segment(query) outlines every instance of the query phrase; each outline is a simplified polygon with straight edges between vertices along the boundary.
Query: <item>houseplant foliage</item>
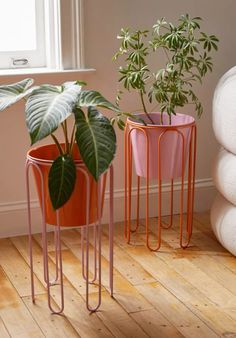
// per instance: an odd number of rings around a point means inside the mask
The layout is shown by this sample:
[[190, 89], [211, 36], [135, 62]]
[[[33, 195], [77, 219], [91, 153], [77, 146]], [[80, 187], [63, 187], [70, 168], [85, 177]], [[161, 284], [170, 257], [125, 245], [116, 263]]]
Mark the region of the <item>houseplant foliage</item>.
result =
[[[189, 104], [193, 105], [199, 117], [203, 110], [202, 105], [192, 88], [195, 81], [201, 83], [206, 74], [212, 70], [212, 63], [211, 52], [218, 49], [218, 38], [214, 35], [208, 35], [200, 30], [201, 17], [196, 17], [192, 18], [188, 14], [180, 16], [177, 26], [167, 22], [164, 18], [157, 21], [151, 30], [138, 30], [134, 31], [122, 28], [118, 38], [121, 42], [121, 46], [113, 59], [123, 58], [126, 65], [120, 66], [119, 71], [120, 75], [119, 82], [123, 85], [124, 89], [129, 91], [133, 89], [138, 92], [142, 107], [150, 123], [154, 123], [151, 117], [148, 113], [147, 102], [151, 104], [155, 102], [153, 112], [158, 106], [161, 113], [161, 122], [163, 125], [163, 113], [167, 112], [169, 119], [169, 124], [171, 124], [171, 116], [176, 113], [177, 108]], [[150, 69], [148, 62], [151, 56], [157, 58], [158, 63], [165, 57], [164, 66], [157, 70]], [[121, 97], [122, 91], [119, 91], [117, 98], [119, 102]]]
[[[33, 86], [33, 79], [23, 79], [25, 80], [13, 84], [0, 86], [0, 110], [4, 110], [21, 99], [25, 99], [25, 104], [26, 122], [32, 145], [50, 135], [58, 148], [59, 155], [54, 161], [50, 169], [49, 176], [49, 189], [51, 201], [54, 209], [58, 209], [68, 201], [73, 191], [76, 179], [76, 167], [72, 154], [74, 145], [77, 144], [81, 157], [87, 168], [97, 182], [102, 173], [107, 170], [114, 157], [116, 150], [116, 137], [115, 132], [108, 118], [98, 111], [97, 107], [102, 107], [114, 111], [119, 116], [120, 110], [114, 105], [107, 100], [97, 91], [82, 89], [83, 82], [68, 82], [57, 86], [48, 84], [37, 86]], [[61, 145], [54, 132], [60, 127], [62, 128], [64, 136], [64, 146]], [[73, 127], [70, 131], [67, 120], [72, 114], [74, 121]]]

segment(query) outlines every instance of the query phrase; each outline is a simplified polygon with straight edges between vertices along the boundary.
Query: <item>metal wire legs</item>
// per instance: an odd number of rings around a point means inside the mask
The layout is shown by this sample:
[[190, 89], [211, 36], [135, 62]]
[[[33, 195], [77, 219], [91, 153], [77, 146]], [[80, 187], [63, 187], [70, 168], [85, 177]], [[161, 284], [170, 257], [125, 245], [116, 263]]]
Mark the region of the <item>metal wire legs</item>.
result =
[[[40, 166], [40, 162], [27, 157], [26, 164], [26, 181], [27, 195], [28, 213], [29, 235], [29, 249], [31, 276], [31, 283], [32, 301], [35, 302], [34, 279], [33, 251], [32, 238], [32, 221], [30, 195], [30, 186], [29, 173], [32, 166], [37, 170], [41, 180], [41, 191], [42, 201], [41, 205], [42, 211], [42, 245], [43, 257], [44, 279], [46, 285], [48, 297], [48, 306], [52, 313], [59, 314], [63, 312], [64, 308], [63, 270], [61, 244], [60, 233], [61, 235], [59, 211], [57, 211], [57, 223], [54, 227], [55, 262], [55, 277], [50, 281], [50, 277], [48, 252], [47, 229], [45, 207], [44, 194], [43, 175]], [[81, 171], [85, 175], [87, 192], [86, 215], [86, 224], [80, 227], [81, 229], [82, 267], [82, 275], [86, 283], [86, 305], [88, 310], [92, 312], [96, 311], [101, 305], [102, 272], [101, 261], [102, 237], [101, 215], [102, 209], [101, 192], [104, 187], [100, 187], [105, 183], [102, 177], [98, 183], [98, 216], [97, 221], [93, 224], [89, 224], [90, 185], [89, 177], [87, 172], [83, 166], [79, 165], [76, 169]], [[109, 233], [109, 282], [111, 297], [113, 294], [113, 168], [112, 165], [109, 169], [109, 198], [110, 210]], [[56, 285], [58, 285], [60, 289], [60, 304], [58, 310], [53, 308], [51, 300], [51, 288]], [[98, 289], [98, 297], [96, 305], [91, 306], [89, 300], [89, 284], [96, 282]], [[90, 250], [90, 228], [93, 228], [93, 233], [94, 237], [93, 242], [94, 265], [92, 269], [92, 277], [90, 277]]]
[[[149, 212], [150, 172], [149, 168], [150, 162], [150, 138], [148, 128], [152, 129], [156, 128], [153, 126], [142, 128], [127, 124], [125, 130], [125, 224], [124, 233], [127, 243], [130, 243], [132, 233], [137, 231], [139, 226], [140, 202], [140, 183], [141, 177], [137, 175], [137, 187], [134, 191], [132, 187], [133, 165], [133, 153], [131, 135], [134, 131], [143, 135], [146, 151], [146, 155], [143, 159], [146, 166], [145, 185], [143, 191], [145, 195], [145, 206], [146, 212], [145, 216], [146, 236], [146, 245], [149, 250], [154, 251], [158, 251], [161, 245], [161, 232], [162, 228], [171, 228], [173, 221], [174, 182], [174, 178], [169, 178], [170, 196], [170, 220], [168, 225], [162, 224], [162, 213], [163, 187], [161, 159], [162, 153], [166, 151], [163, 146], [163, 141], [166, 135], [172, 133], [177, 134], [180, 140], [181, 171], [180, 182], [176, 185], [180, 187], [179, 206], [179, 212], [180, 244], [181, 248], [187, 248], [190, 242], [192, 231], [194, 200], [195, 173], [196, 151], [196, 125], [193, 123], [186, 127], [182, 126], [179, 130], [174, 126], [169, 126], [166, 130], [163, 126], [163, 130], [156, 139], [157, 145], [157, 153], [152, 155], [157, 157], [157, 186], [158, 190], [157, 195], [157, 212], [158, 216], [157, 225], [157, 233], [156, 246], [152, 248], [149, 238]], [[131, 214], [133, 195], [136, 195], [136, 226], [131, 230]], [[185, 186], [187, 186], [186, 207], [186, 227], [184, 224], [184, 194]], [[183, 129], [189, 127], [189, 144], [187, 141]], [[185, 158], [188, 153], [187, 163], [187, 172], [185, 172]], [[187, 174], [187, 183], [185, 183], [185, 174]]]

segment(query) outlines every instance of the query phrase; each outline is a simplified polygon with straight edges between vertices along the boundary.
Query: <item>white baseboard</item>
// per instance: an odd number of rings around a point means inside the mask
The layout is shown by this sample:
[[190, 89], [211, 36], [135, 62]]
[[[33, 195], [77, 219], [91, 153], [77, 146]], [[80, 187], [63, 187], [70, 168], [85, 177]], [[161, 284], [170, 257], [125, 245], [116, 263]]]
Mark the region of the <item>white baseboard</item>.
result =
[[[10, 237], [14, 236], [27, 234], [28, 229], [27, 212], [27, 205], [26, 201], [18, 201], [10, 203], [0, 203], [0, 238]], [[195, 187], [195, 211], [198, 212], [209, 210], [213, 201], [216, 191], [211, 178], [203, 179], [196, 180]], [[124, 189], [114, 190], [114, 222], [121, 222], [124, 218]], [[40, 232], [41, 222], [41, 213], [37, 200], [33, 200], [31, 203], [32, 210], [33, 230], [34, 234]], [[150, 202], [150, 209], [149, 214], [151, 218], [157, 216], [157, 192], [158, 190], [156, 185], [151, 185], [149, 190]], [[170, 185], [168, 184], [164, 184], [162, 189], [163, 195], [163, 199], [162, 203], [163, 207], [162, 214], [167, 216], [169, 212], [169, 201]], [[144, 186], [140, 190], [140, 218], [145, 218], [145, 201], [146, 191]], [[109, 219], [109, 193], [106, 193], [105, 197], [103, 217], [103, 223], [107, 223]], [[180, 184], [176, 182], [174, 197], [175, 201], [174, 206], [174, 212], [178, 214], [179, 207], [178, 198], [180, 191]], [[132, 218], [135, 218], [135, 200], [133, 203], [134, 207], [132, 211]], [[137, 189], [133, 189], [132, 195], [135, 195]]]

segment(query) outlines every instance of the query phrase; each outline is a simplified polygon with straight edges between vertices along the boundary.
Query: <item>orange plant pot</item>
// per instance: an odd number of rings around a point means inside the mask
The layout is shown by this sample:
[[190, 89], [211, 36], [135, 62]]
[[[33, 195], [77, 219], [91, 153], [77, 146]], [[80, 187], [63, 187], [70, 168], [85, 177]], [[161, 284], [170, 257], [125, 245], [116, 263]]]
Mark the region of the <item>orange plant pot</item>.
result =
[[[95, 223], [98, 219], [98, 185], [97, 183], [88, 171], [80, 157], [80, 156], [77, 146], [74, 146], [73, 153], [73, 157], [75, 161], [77, 170], [77, 175], [75, 187], [69, 201], [58, 210], [59, 214], [59, 220], [60, 226], [70, 227], [71, 226], [81, 226], [86, 224], [86, 208], [89, 208], [89, 224]], [[50, 199], [48, 184], [48, 179], [50, 168], [54, 160], [58, 157], [59, 153], [58, 148], [53, 144], [44, 146], [40, 146], [36, 148], [33, 148], [28, 151], [27, 157], [37, 163], [37, 167], [33, 166], [33, 172], [36, 184], [37, 191], [41, 208], [42, 208], [43, 199], [44, 201], [46, 224], [57, 225], [56, 212], [53, 208]], [[106, 174], [104, 174], [101, 179], [101, 205], [103, 210], [106, 179]], [[89, 204], [87, 207], [87, 185], [89, 185]], [[44, 193], [44, 199], [42, 197], [42, 190]], [[85, 178], [88, 177], [88, 182]], [[84, 172], [85, 172], [89, 175], [87, 176]], [[41, 171], [42, 177], [40, 174]]]

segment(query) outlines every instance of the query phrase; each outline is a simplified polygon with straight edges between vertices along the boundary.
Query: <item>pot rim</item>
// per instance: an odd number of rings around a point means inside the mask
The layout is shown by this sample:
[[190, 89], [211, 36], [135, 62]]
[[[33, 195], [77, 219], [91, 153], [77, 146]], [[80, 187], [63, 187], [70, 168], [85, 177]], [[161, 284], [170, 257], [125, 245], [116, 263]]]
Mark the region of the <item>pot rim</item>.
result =
[[[38, 164], [50, 165], [51, 166], [54, 161], [52, 158], [52, 160], [44, 159], [34, 156], [31, 153], [34, 151], [39, 150], [37, 149], [47, 148], [51, 146], [57, 147], [56, 146], [56, 144], [52, 143], [44, 145], [43, 145], [31, 148], [27, 151], [27, 160], [31, 160], [30, 161], [35, 163]], [[82, 159], [74, 159], [76, 166], [81, 166], [85, 167], [85, 165]]]
[[[196, 125], [196, 122], [194, 118], [190, 115], [178, 113], [175, 115], [180, 116], [189, 116], [192, 120], [192, 122], [185, 123], [173, 125], [164, 125], [150, 124], [144, 125], [137, 121], [133, 121], [131, 117], [128, 117], [127, 120], [127, 124], [132, 126], [135, 127], [147, 129], [171, 129], [175, 130], [178, 128], [187, 128]], [[150, 115], [156, 115], [156, 114], [160, 115], [162, 113], [158, 112], [151, 112]], [[134, 115], [139, 116], [139, 115], [143, 115], [146, 113], [135, 113]]]

